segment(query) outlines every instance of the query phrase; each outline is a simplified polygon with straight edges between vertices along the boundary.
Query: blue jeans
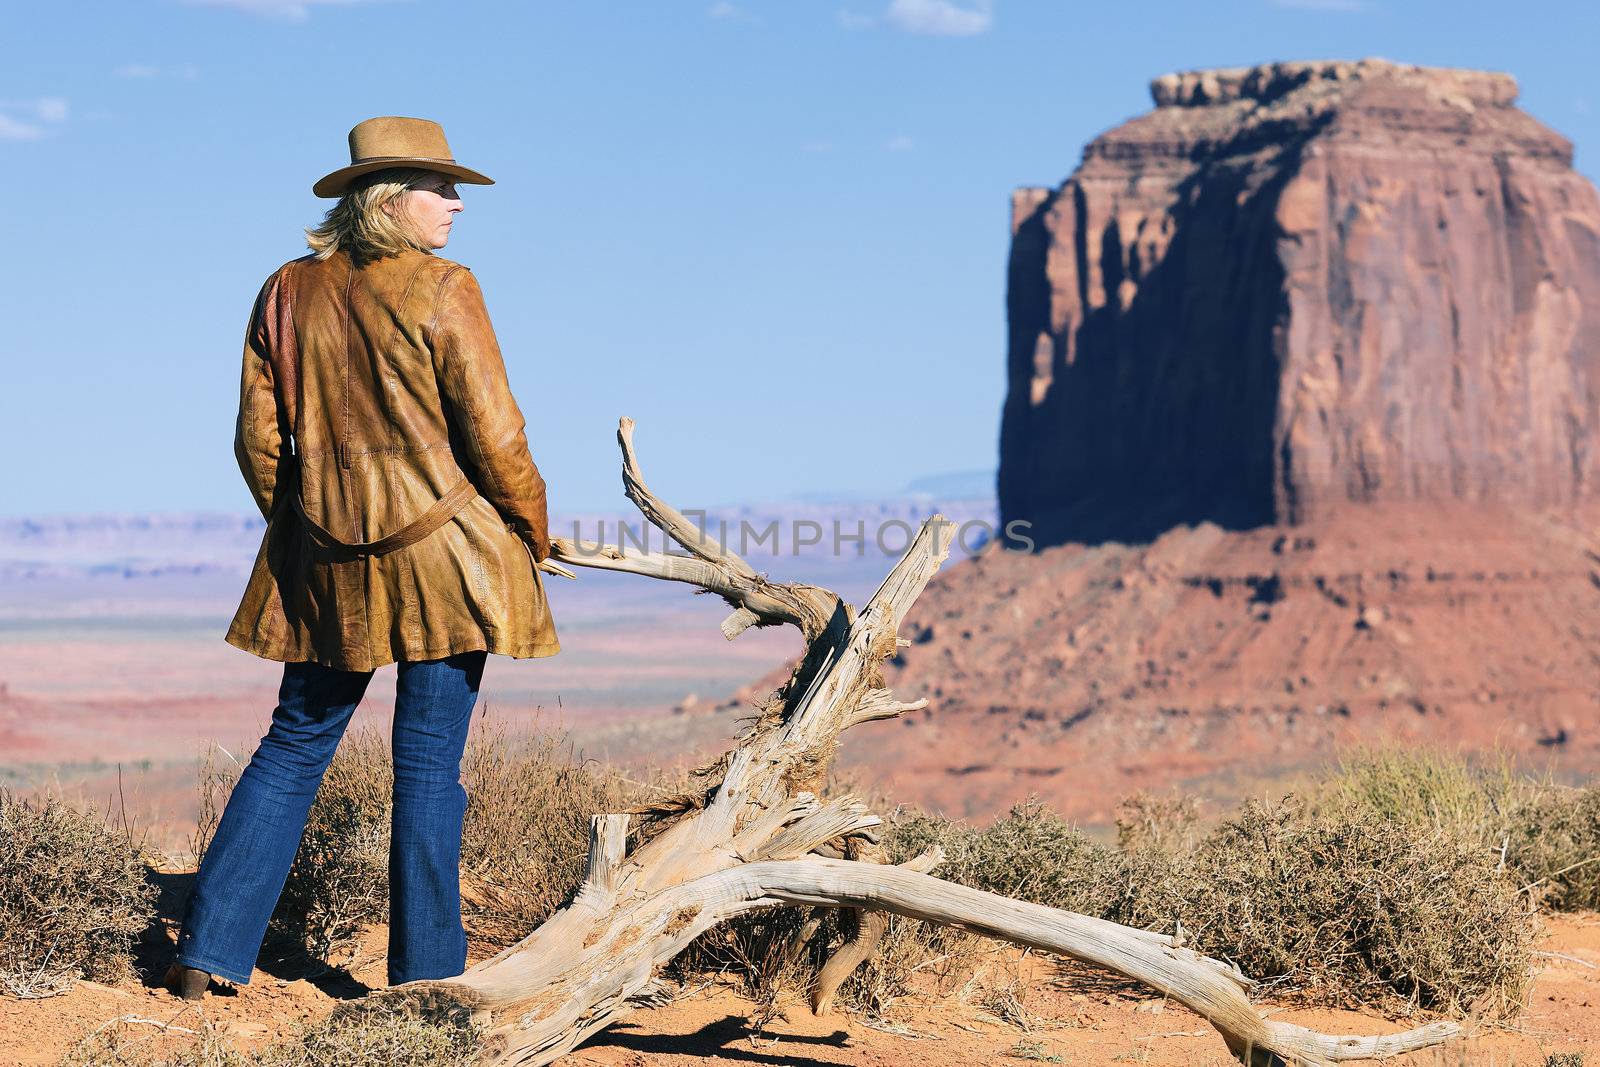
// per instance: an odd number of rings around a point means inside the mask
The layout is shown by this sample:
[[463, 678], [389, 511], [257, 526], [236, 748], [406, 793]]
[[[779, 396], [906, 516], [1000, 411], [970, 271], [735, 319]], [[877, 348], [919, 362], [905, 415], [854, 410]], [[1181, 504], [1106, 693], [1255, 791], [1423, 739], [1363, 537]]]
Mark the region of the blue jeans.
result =
[[[247, 983], [300, 841], [314, 795], [373, 672], [346, 672], [311, 663], [286, 664], [272, 723], [235, 786], [196, 877], [178, 939], [178, 961], [237, 983]], [[461, 919], [459, 889], [460, 842], [467, 796], [458, 775], [486, 656], [485, 652], [467, 652], [443, 660], [399, 663], [392, 741], [394, 781], [390, 852], [389, 984], [456, 976], [465, 969], [466, 939]]]

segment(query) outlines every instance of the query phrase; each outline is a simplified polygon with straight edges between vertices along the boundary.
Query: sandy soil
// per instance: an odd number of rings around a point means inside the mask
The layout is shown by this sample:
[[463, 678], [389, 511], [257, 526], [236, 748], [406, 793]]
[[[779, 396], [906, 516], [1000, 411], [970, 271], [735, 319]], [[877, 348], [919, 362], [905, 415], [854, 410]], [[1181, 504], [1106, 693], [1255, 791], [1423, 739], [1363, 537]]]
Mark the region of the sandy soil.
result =
[[[981, 980], [964, 990], [927, 988], [896, 1005], [891, 1023], [840, 1013], [816, 1018], [803, 1004], [792, 1003], [759, 1034], [749, 1030], [750, 1003], [725, 986], [690, 990], [677, 1002], [632, 1016], [593, 1039], [563, 1062], [592, 1067], [686, 1067], [693, 1063], [762, 1064], [804, 1067], [875, 1065], [882, 1067], [952, 1067], [1029, 1060], [1078, 1064], [1222, 1065], [1232, 1063], [1221, 1040], [1200, 1018], [1140, 989], [1083, 968], [998, 948], [984, 963]], [[240, 1047], [253, 1048], [293, 1033], [296, 1027], [383, 983], [385, 929], [369, 928], [346, 962], [348, 967], [311, 978], [269, 959], [249, 985], [211, 994], [198, 1008], [134, 980], [113, 987], [85, 982], [52, 999], [24, 1001], [0, 997], [0, 1064], [55, 1065], [84, 1035], [118, 1017], [130, 1016], [192, 1030], [208, 1020]], [[1526, 1012], [1510, 1027], [1478, 1028], [1446, 1053], [1418, 1054], [1403, 1062], [1432, 1064], [1541, 1065], [1551, 1053], [1600, 1050], [1600, 915], [1556, 916], [1546, 930]], [[1417, 1023], [1348, 1011], [1288, 1008], [1279, 1017], [1332, 1032], [1391, 1032]], [[1020, 1013], [1005, 1019], [986, 1008], [981, 988], [1003, 986], [1019, 978]], [[126, 1032], [152, 1052], [193, 1038], [167, 1033], [148, 1023], [134, 1023]], [[158, 976], [171, 945], [165, 935], [143, 946], [141, 968]]]

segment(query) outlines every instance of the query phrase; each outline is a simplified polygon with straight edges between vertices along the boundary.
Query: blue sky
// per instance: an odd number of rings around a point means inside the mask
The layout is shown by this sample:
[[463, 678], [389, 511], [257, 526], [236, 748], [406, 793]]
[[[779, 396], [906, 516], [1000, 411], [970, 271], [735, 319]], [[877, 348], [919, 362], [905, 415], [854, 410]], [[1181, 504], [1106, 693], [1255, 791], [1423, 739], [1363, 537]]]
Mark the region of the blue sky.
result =
[[686, 506], [831, 490], [872, 493], [940, 472], [994, 467], [1004, 380], [1004, 271], [1010, 189], [1061, 181], [1091, 136], [1148, 107], [1147, 80], [1168, 70], [1290, 59], [1379, 56], [1410, 62], [1510, 70], [1522, 82], [1522, 106], [1578, 144], [1580, 169], [1593, 176], [1600, 153], [1600, 18], [1593, 3], [1405, 3], [1394, 0], [1234, 0], [1161, 4], [942, 0], [659, 0], [501, 3], [430, 0], [123, 0], [4, 5], [7, 62], [0, 71], [0, 182], [13, 249], [1, 265], [0, 514], [250, 508], [230, 451], [240, 345], [250, 303], [267, 272], [304, 251], [300, 233], [328, 204], [310, 196], [311, 181], [345, 161], [347, 128], [371, 114], [423, 115], [443, 122], [457, 157], [497, 178], [494, 188], [465, 187], [466, 210], [444, 255], [471, 265], [481, 280], [556, 510], [621, 506], [614, 429], [618, 415], [634, 416], [645, 470], [657, 490]]

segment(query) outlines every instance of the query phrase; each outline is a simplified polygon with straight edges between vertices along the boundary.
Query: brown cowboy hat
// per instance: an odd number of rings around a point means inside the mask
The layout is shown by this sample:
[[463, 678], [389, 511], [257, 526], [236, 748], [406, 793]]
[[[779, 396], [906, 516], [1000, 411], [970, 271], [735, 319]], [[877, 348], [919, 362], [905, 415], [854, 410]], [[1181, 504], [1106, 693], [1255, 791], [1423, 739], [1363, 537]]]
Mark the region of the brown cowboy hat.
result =
[[376, 171], [396, 167], [411, 167], [439, 172], [469, 184], [492, 185], [493, 180], [482, 174], [458, 164], [452, 156], [441, 126], [427, 119], [392, 116], [370, 118], [356, 125], [349, 133], [350, 165], [336, 170], [317, 181], [312, 188], [315, 196], [329, 198], [342, 195], [356, 177]]

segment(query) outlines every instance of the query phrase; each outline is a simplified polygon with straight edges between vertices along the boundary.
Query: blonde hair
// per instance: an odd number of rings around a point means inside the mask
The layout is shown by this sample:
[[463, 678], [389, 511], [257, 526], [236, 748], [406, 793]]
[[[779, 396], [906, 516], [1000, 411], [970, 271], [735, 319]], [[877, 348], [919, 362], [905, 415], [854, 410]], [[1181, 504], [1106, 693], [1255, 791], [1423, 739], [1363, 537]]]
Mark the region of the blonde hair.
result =
[[423, 244], [410, 220], [402, 210], [389, 208], [409, 190], [435, 175], [432, 171], [408, 168], [390, 168], [359, 177], [330, 210], [321, 223], [306, 230], [307, 243], [318, 260], [325, 260], [338, 251], [345, 251], [357, 264], [414, 250], [431, 254], [432, 249]]

